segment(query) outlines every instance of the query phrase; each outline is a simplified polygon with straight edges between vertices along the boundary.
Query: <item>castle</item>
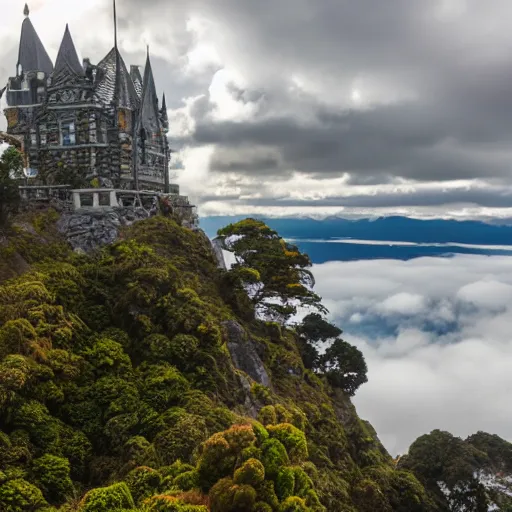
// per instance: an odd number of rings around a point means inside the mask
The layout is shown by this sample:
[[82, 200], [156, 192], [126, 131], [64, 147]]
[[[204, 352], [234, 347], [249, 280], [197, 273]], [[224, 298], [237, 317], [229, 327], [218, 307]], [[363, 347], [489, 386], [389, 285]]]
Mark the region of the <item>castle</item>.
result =
[[87, 58], [80, 62], [68, 25], [65, 30], [55, 64], [50, 59], [29, 17], [29, 7], [25, 5], [16, 74], [0, 92], [5, 94], [7, 106], [4, 111], [7, 121], [7, 137], [18, 141], [23, 153], [29, 183], [48, 187], [63, 186], [76, 190], [99, 188], [122, 191], [148, 191], [182, 198], [179, 204], [188, 206], [188, 199], [179, 195], [179, 185], [169, 183], [169, 165], [170, 151], [167, 136], [169, 128], [165, 96], [159, 105], [149, 53], [142, 76], [138, 66], [131, 66], [129, 71], [118, 49], [116, 26], [114, 48], [95, 66]]

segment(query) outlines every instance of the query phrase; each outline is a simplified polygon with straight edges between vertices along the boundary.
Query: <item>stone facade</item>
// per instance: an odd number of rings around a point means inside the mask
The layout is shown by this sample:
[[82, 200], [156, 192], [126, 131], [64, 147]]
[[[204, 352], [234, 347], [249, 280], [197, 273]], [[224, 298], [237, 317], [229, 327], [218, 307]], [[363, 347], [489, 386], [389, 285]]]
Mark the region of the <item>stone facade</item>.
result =
[[5, 111], [8, 125], [7, 133], [19, 140], [24, 154], [30, 185], [68, 185], [74, 189], [98, 187], [132, 190], [148, 190], [166, 194], [179, 194], [179, 186], [169, 183], [168, 119], [164, 95], [160, 108], [149, 54], [149, 50], [143, 76], [136, 65], [128, 70], [116, 44], [101, 62], [94, 66], [88, 58], [80, 63], [69, 29], [66, 27], [55, 65], [51, 61], [29, 18], [29, 11], [27, 6], [24, 12], [16, 74], [10, 78], [4, 91], [7, 104]]

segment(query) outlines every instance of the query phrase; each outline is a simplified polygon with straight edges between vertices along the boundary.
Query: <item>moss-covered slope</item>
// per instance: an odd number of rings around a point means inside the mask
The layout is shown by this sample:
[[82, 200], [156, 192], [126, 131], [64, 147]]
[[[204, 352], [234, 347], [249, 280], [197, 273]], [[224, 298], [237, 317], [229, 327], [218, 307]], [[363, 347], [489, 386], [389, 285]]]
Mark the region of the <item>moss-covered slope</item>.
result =
[[[208, 238], [161, 217], [144, 220], [126, 229], [121, 240], [91, 256], [75, 255], [54, 232], [55, 215], [51, 211], [28, 219], [3, 236], [0, 246], [0, 478], [0, 510], [7, 512], [63, 510], [89, 512], [125, 511], [310, 512], [391, 511], [416, 512], [440, 510], [411, 471], [397, 469], [368, 424], [359, 419], [349, 398], [303, 365], [294, 331], [257, 320], [244, 292], [231, 285], [229, 273], [218, 269]], [[234, 365], [228, 346], [230, 335], [226, 326], [237, 324], [258, 355], [270, 380], [267, 387]]]

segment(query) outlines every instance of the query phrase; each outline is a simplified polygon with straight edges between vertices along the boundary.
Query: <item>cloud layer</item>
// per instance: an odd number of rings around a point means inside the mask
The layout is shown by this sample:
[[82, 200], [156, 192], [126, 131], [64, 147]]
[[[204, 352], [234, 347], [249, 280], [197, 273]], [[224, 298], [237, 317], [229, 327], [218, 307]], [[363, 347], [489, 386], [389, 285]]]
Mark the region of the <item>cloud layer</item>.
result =
[[388, 260], [326, 263], [314, 267], [318, 293], [323, 296], [333, 318], [344, 330], [344, 337], [363, 351], [369, 365], [369, 382], [358, 391], [355, 401], [359, 414], [373, 424], [386, 447], [394, 454], [404, 453], [415, 438], [436, 428], [444, 429], [463, 437], [482, 429], [512, 441], [512, 428], [510, 420], [509, 392], [512, 388], [512, 339], [509, 332], [512, 321], [512, 257], [458, 255], [453, 258], [422, 258], [405, 262]]
[[[512, 81], [512, 5], [506, 0], [434, 0], [430, 2], [363, 0], [357, 2], [285, 0], [253, 2], [249, 0], [125, 0], [118, 2], [121, 47], [128, 63], [143, 63], [145, 46], [150, 43], [158, 85], [168, 93], [172, 122], [172, 145], [176, 150], [175, 171], [184, 189], [199, 202], [203, 214], [250, 211], [272, 208], [275, 213], [287, 213], [302, 206], [322, 212], [369, 208], [388, 213], [441, 214], [457, 210], [476, 216], [512, 206], [512, 95], [509, 85]], [[55, 56], [65, 21], [69, 22], [80, 51], [95, 60], [101, 58], [112, 44], [110, 1], [94, 0], [77, 8], [62, 0], [49, 0], [32, 4], [32, 18], [51, 55]], [[3, 15], [0, 24], [0, 78], [3, 82], [14, 67], [22, 12], [13, 1], [0, 0]]]

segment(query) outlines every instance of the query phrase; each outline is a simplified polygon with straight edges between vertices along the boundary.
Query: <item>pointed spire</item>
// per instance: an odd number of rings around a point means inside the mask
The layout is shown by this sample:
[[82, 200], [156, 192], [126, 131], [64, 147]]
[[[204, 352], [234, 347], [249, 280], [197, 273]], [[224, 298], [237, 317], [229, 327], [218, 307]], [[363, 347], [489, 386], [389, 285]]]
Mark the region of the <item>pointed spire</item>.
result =
[[113, 0], [113, 10], [114, 30], [114, 46], [117, 50], [118, 45], [117, 36], [117, 21], [116, 4], [116, 0]]
[[75, 46], [70, 33], [68, 24], [65, 31], [58, 54], [55, 66], [54, 76], [62, 72], [67, 73], [71, 72], [78, 75], [83, 75], [84, 73], [83, 68], [78, 57]]
[[97, 66], [101, 71], [101, 77], [95, 86], [95, 95], [98, 101], [106, 105], [114, 104], [118, 107], [132, 109], [134, 110], [139, 108], [140, 99], [137, 93], [131, 76], [119, 51], [114, 47], [101, 62]]
[[142, 77], [138, 65], [131, 65], [130, 68], [130, 78], [131, 78], [135, 88], [138, 98], [141, 99], [142, 95]]
[[49, 75], [53, 70], [53, 64], [46, 51], [29, 18], [29, 10], [28, 5], [25, 5], [24, 13], [25, 18], [22, 24], [18, 60], [17, 64], [18, 72], [39, 71], [43, 72]]
[[160, 113], [158, 107], [158, 99], [151, 64], [149, 53], [149, 45], [146, 64], [144, 72], [143, 87], [141, 105], [141, 110], [140, 121], [143, 127], [150, 133], [161, 133]]
[[166, 100], [165, 92], [163, 93], [162, 102], [162, 106], [160, 110], [160, 116], [164, 130], [168, 130], [169, 124], [167, 111]]

